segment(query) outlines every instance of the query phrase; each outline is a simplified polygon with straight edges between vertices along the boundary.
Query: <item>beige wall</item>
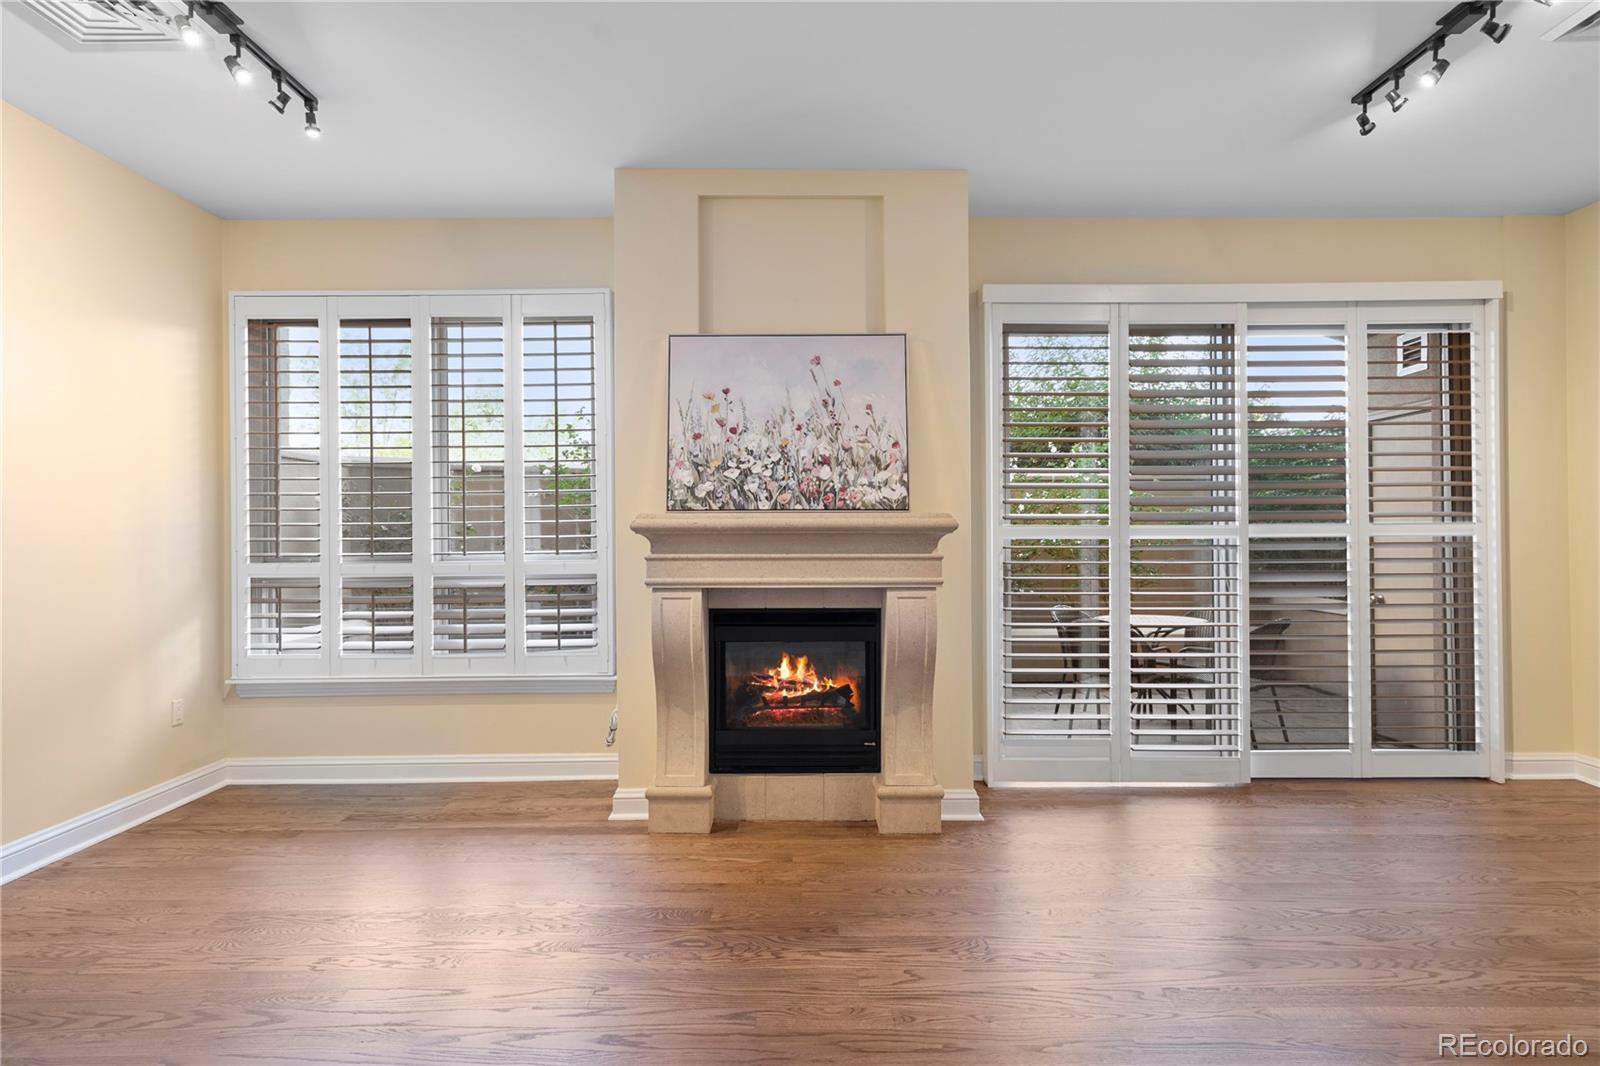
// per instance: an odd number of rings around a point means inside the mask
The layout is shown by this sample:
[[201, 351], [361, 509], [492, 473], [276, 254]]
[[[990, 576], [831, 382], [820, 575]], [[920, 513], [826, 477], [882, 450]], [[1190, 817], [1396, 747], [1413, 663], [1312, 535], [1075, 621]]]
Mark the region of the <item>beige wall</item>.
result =
[[1569, 560], [1571, 583], [1571, 634], [1573, 654], [1572, 704], [1574, 717], [1574, 750], [1589, 757], [1600, 757], [1600, 557], [1600, 418], [1600, 202], [1565, 217], [1565, 254], [1567, 365], [1566, 407], [1568, 440]]
[[1499, 280], [1505, 283], [1505, 470], [1508, 666], [1510, 697], [1507, 751], [1572, 751], [1572, 650], [1568, 587], [1566, 355], [1566, 227], [1560, 216], [1475, 219], [1179, 220], [973, 219], [971, 286], [1002, 283], [1178, 283]]
[[[224, 575], [223, 361], [217, 357], [224, 312], [218, 280], [220, 224], [215, 218], [8, 105], [0, 109], [4, 275], [3, 620], [0, 624], [0, 745], [3, 749], [0, 836], [10, 841], [221, 758], [225, 739], [219, 698], [225, 665], [218, 627]], [[185, 725], [171, 728], [169, 706], [176, 697], [186, 700]]]
[[625, 528], [635, 515], [664, 509], [666, 339], [669, 333], [763, 331], [885, 331], [907, 333], [912, 508], [950, 512], [962, 527], [943, 542], [945, 583], [939, 597], [939, 657], [934, 695], [935, 771], [945, 787], [966, 788], [971, 780], [973, 597], [971, 557], [969, 351], [966, 306], [968, 221], [966, 175], [954, 172], [702, 171], [621, 170], [615, 184], [616, 343], [618, 378], [635, 386], [618, 392], [617, 424], [630, 427], [637, 462], [619, 463], [617, 472], [620, 770], [622, 787], [646, 786], [653, 778], [655, 735], [648, 593], [643, 586], [645, 541]]
[[[229, 221], [222, 223], [221, 290], [394, 290], [611, 286], [611, 221], [587, 220], [329, 221]], [[228, 699], [225, 706], [231, 756], [474, 754], [588, 752], [603, 751], [609, 716], [616, 702], [611, 694]], [[225, 359], [225, 337], [216, 337], [217, 359]]]

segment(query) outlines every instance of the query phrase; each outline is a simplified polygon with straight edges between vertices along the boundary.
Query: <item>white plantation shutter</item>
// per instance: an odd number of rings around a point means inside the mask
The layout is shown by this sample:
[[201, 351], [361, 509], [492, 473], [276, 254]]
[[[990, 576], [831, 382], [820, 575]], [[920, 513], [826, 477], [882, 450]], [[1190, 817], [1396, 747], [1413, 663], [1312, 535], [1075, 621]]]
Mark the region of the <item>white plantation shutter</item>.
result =
[[596, 646], [599, 604], [596, 583], [578, 580], [531, 583], [525, 586], [524, 636], [526, 649], [530, 652], [590, 648]]
[[1468, 752], [1478, 750], [1477, 703], [1481, 654], [1478, 608], [1480, 557], [1472, 536], [1413, 537], [1374, 537], [1370, 544], [1369, 563], [1375, 603], [1371, 622], [1371, 728], [1374, 749]]
[[344, 655], [410, 656], [415, 648], [415, 602], [411, 582], [382, 578], [346, 579], [342, 590], [341, 613], [341, 650]]
[[1346, 499], [1348, 390], [1346, 348], [1343, 334], [1327, 330], [1262, 327], [1250, 329], [1247, 353], [1248, 404], [1249, 518], [1251, 522], [1341, 522], [1347, 519]]
[[433, 649], [436, 654], [453, 655], [503, 655], [507, 646], [506, 586], [498, 579], [442, 579], [435, 584], [433, 600]]
[[1348, 542], [1344, 537], [1290, 538], [1256, 537], [1250, 541], [1249, 619], [1251, 747], [1258, 751], [1308, 751], [1351, 748], [1350, 568]]
[[343, 556], [406, 560], [412, 553], [412, 486], [413, 440], [411, 322], [405, 319], [352, 319], [339, 322], [339, 438], [342, 552]]
[[610, 685], [609, 328], [609, 300], [604, 292], [235, 297], [236, 640], [235, 675], [243, 693], [270, 692], [280, 680], [300, 691], [346, 691], [340, 681], [403, 686], [412, 678], [470, 690], [601, 690]]
[[1004, 513], [1013, 522], [1105, 524], [1109, 517], [1110, 460], [1109, 449], [1111, 358], [1109, 335], [1103, 326], [1008, 327], [1004, 335], [1003, 387], [1001, 441]]
[[1004, 728], [1008, 736], [1109, 737], [1111, 732], [1110, 626], [1103, 620], [1110, 612], [1109, 540], [1021, 540], [1006, 545], [1002, 562], [1002, 648]]
[[248, 646], [251, 655], [272, 655], [303, 656], [320, 654], [322, 649], [321, 603], [319, 582], [313, 578], [257, 578], [250, 581], [248, 603]]
[[437, 558], [504, 554], [506, 539], [506, 465], [504, 323], [500, 318], [482, 317], [433, 318], [432, 382], [434, 551]]
[[523, 321], [523, 429], [525, 516], [529, 554], [588, 552], [596, 550], [596, 412], [595, 333], [593, 320], [532, 317]]
[[316, 319], [292, 321], [257, 320], [247, 323], [245, 443], [248, 554], [251, 562], [315, 561], [320, 557], [321, 445], [320, 329]]
[[1367, 333], [1367, 396], [1369, 447], [1370, 517], [1375, 522], [1473, 521], [1475, 442], [1481, 438], [1475, 416], [1471, 330], [1463, 325], [1373, 327]]
[[1130, 640], [1130, 728], [1133, 751], [1236, 753], [1240, 750], [1241, 702], [1240, 591], [1238, 543], [1224, 539], [1134, 540], [1131, 546], [1131, 613], [1136, 620]]
[[1237, 373], [1232, 325], [1181, 325], [1134, 325], [1129, 327], [1127, 366], [1127, 432], [1132, 521], [1138, 524], [1232, 523], [1237, 520], [1240, 468], [1237, 437]]

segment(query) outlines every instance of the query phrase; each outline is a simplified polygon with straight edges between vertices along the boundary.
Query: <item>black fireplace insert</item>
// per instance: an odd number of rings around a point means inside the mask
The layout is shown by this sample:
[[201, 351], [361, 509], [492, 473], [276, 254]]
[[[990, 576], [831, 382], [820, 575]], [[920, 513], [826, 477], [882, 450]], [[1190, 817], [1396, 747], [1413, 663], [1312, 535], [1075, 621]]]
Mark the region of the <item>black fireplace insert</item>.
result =
[[741, 610], [710, 611], [711, 650], [710, 769], [716, 773], [831, 772], [877, 772], [879, 768], [880, 611], [855, 609]]

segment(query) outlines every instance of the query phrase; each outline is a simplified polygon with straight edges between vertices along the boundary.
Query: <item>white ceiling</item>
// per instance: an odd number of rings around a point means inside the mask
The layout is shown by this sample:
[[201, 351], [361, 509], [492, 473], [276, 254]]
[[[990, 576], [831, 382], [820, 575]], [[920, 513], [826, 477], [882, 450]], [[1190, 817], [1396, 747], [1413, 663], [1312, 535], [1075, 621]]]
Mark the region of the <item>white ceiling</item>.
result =
[[1600, 41], [1547, 43], [1539, 35], [1573, 11], [1508, 0], [1500, 13], [1515, 29], [1498, 48], [1476, 31], [1451, 43], [1449, 75], [1395, 116], [1380, 101], [1373, 135], [1358, 137], [1348, 97], [1426, 34], [1450, 0], [1361, 2], [644, 4], [234, 2], [252, 34], [323, 98], [321, 142], [304, 139], [295, 110], [282, 118], [266, 106], [266, 81], [241, 90], [222, 71], [222, 50], [69, 50], [9, 1], [0, 22], [0, 88], [5, 99], [215, 213], [231, 218], [603, 216], [610, 213], [613, 167], [943, 167], [969, 170], [974, 214], [1010, 216], [1258, 216], [1473, 215], [1563, 212], [1600, 198]]

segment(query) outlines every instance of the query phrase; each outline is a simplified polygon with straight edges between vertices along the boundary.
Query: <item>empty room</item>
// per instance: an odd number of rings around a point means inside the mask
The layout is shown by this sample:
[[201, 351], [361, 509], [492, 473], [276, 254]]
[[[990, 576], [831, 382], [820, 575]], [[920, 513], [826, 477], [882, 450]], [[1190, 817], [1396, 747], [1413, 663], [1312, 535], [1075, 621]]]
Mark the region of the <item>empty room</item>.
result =
[[1600, 1057], [1600, 0], [1083, 0], [1079, 2], [701, 2], [0, 0], [0, 1059], [10, 1066], [893, 1063], [908, 1066], [1277, 1066]]

